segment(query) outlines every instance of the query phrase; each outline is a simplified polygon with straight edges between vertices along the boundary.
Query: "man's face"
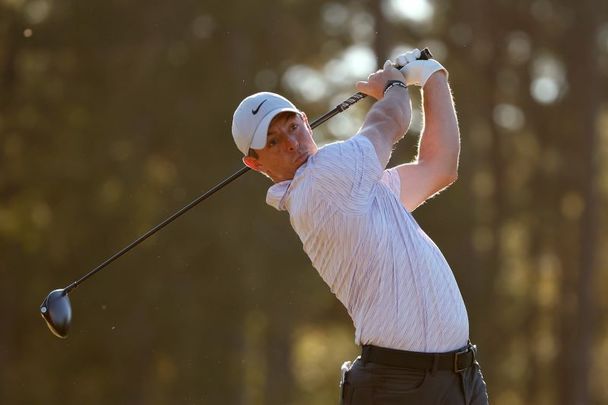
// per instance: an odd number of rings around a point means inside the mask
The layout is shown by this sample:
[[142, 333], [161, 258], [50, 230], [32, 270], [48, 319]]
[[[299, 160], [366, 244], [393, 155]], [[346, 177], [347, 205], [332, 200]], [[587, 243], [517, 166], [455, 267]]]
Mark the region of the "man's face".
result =
[[244, 163], [251, 168], [264, 173], [270, 177], [275, 183], [293, 178], [297, 169], [312, 155], [317, 152], [317, 147], [312, 137], [312, 130], [309, 125], [305, 114], [287, 113], [281, 113], [274, 118], [269, 127], [266, 145], [263, 149], [255, 150], [257, 157], [247, 156], [243, 158]]

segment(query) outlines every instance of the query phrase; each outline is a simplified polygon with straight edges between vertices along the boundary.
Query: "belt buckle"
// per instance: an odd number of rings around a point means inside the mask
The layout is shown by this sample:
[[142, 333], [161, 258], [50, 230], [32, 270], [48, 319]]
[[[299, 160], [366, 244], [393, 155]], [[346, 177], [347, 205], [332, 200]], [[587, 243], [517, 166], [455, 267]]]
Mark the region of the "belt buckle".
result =
[[[475, 358], [475, 349], [476, 349], [474, 345], [468, 345], [467, 347], [462, 350], [455, 353], [454, 354], [454, 366], [453, 368], [455, 373], [461, 373], [465, 371], [474, 362]], [[460, 355], [464, 355], [470, 352], [474, 353], [473, 354], [473, 362], [470, 364], [461, 369], [458, 368], [458, 359]]]

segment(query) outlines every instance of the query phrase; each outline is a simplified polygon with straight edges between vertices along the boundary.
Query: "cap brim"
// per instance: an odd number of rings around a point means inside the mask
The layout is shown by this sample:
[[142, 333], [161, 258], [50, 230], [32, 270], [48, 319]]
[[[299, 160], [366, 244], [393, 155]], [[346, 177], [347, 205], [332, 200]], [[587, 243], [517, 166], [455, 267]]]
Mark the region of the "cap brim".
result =
[[254, 134], [252, 140], [250, 147], [252, 149], [263, 149], [266, 145], [268, 130], [270, 124], [273, 118], [280, 113], [285, 112], [289, 112], [300, 113], [300, 111], [296, 109], [288, 107], [276, 109], [267, 113], [260, 122], [256, 129]]

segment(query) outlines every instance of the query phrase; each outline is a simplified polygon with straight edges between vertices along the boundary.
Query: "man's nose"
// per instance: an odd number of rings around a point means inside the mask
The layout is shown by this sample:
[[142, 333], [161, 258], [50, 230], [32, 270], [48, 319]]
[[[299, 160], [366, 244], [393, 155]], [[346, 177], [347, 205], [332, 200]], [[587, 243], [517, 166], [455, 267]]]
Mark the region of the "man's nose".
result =
[[297, 137], [295, 134], [292, 134], [287, 136], [287, 146], [290, 151], [296, 150], [299, 144]]

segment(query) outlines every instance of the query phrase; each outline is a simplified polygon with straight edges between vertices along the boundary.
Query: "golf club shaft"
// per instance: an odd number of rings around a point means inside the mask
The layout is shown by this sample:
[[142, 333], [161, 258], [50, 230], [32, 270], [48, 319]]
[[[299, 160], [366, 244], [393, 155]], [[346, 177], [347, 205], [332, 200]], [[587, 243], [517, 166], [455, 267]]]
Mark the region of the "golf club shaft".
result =
[[[246, 165], [236, 172], [200, 196], [160, 223], [119, 251], [82, 277], [64, 289], [65, 295], [80, 284], [111, 263], [147, 239], [167, 225], [203, 201], [222, 188], [250, 170]], [[331, 116], [324, 115], [311, 123], [311, 128], [315, 128], [339, 112], [335, 109], [330, 112]], [[357, 93], [344, 102], [346, 102], [361, 93]], [[356, 101], [352, 101], [350, 106], [363, 97], [359, 97]]]
[[[64, 294], [68, 294], [72, 290], [79, 286], [83, 282], [107, 266], [150, 237], [170, 223], [212, 195], [219, 190], [250, 170], [246, 165], [236, 172], [216, 185], [176, 212], [157, 225], [152, 228], [115, 254], [76, 281], [64, 288]], [[339, 113], [344, 111], [354, 104], [366, 97], [368, 95], [358, 92], [345, 100], [333, 109], [322, 116], [314, 120], [310, 125], [312, 129], [317, 127]], [[432, 56], [428, 48], [424, 48], [419, 59], [430, 59]]]
[[245, 166], [230, 176], [207, 191], [160, 223], [132, 242], [124, 248], [109, 258], [78, 280], [74, 282], [64, 289], [66, 294], [90, 277], [129, 251], [188, 211], [209, 197], [217, 191], [234, 180], [239, 177], [250, 169]]
[[[200, 196], [160, 223], [119, 251], [82, 277], [64, 289], [65, 295], [80, 284], [111, 263], [138, 245], [170, 223], [203, 201], [222, 188], [250, 170], [246, 165], [236, 172]], [[311, 128], [315, 128], [339, 112], [341, 112], [335, 109], [330, 112], [332, 116], [327, 116], [329, 113], [317, 119], [311, 123]], [[343, 103], [345, 103], [362, 93], [357, 93]], [[364, 97], [360, 97], [354, 101], [351, 101], [350, 106]]]

